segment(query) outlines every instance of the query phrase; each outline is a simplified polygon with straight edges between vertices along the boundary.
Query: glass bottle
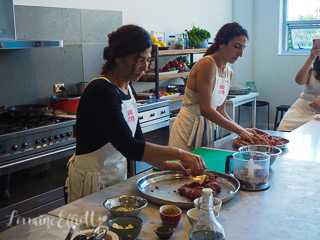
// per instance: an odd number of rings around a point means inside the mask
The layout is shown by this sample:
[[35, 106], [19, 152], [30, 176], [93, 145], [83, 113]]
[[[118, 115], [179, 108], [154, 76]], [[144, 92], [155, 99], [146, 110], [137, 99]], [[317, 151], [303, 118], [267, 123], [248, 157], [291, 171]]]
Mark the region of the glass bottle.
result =
[[253, 92], [257, 92], [257, 87], [255, 86], [255, 82], [253, 81], [249, 81], [251, 82], [246, 82], [246, 86], [250, 87], [252, 93]]
[[201, 207], [201, 212], [200, 216], [196, 222], [193, 225], [190, 231], [190, 240], [225, 240], [225, 233], [223, 228], [221, 224], [216, 220], [213, 209], [214, 209], [213, 197], [212, 193], [212, 189], [208, 188], [204, 188], [202, 191], [201, 204], [200, 209]]
[[185, 49], [189, 49], [189, 43], [188, 32], [189, 31], [185, 30], [184, 39], [185, 37]]

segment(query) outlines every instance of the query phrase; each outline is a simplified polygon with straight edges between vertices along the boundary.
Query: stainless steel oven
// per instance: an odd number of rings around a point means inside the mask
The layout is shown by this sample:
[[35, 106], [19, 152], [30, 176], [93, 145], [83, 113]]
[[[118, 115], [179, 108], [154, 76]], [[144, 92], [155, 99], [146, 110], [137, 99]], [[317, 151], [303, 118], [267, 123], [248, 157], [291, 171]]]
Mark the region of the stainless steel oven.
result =
[[[142, 100], [138, 101], [138, 109], [139, 119], [144, 136], [146, 141], [149, 142], [161, 145], [167, 145], [169, 137], [170, 113], [169, 106], [170, 102], [169, 100], [155, 99], [151, 99], [149, 100]], [[144, 162], [140, 162], [131, 160], [128, 160], [128, 177], [133, 176], [146, 170], [151, 168], [152, 166]]]
[[49, 211], [65, 204], [64, 195], [64, 185], [67, 174], [67, 161], [72, 155], [76, 146], [75, 131], [75, 120], [67, 118], [58, 118], [51, 116], [43, 116], [39, 118], [26, 120], [22, 119], [11, 119], [2, 114], [0, 116], [0, 220], [0, 231], [7, 229], [16, 224], [21, 217], [28, 218], [36, 217]]

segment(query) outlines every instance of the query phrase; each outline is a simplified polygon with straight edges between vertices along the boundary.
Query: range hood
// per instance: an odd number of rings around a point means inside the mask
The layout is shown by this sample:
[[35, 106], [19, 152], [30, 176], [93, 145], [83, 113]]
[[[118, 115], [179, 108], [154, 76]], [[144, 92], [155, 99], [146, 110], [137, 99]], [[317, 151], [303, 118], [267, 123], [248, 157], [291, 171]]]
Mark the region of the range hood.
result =
[[14, 7], [13, 0], [0, 0], [0, 50], [13, 49], [39, 48], [48, 47], [63, 47], [63, 40], [17, 40], [16, 37], [15, 19], [14, 12]]

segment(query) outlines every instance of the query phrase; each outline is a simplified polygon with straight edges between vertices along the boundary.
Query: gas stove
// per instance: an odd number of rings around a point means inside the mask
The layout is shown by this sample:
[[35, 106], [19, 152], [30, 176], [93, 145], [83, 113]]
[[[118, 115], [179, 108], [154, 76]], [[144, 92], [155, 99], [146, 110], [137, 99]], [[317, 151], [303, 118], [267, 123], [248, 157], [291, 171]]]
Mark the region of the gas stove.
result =
[[15, 119], [3, 112], [0, 116], [0, 167], [3, 162], [10, 161], [17, 158], [41, 152], [47, 150], [54, 149], [69, 144], [75, 143], [75, 132], [74, 128], [76, 121], [73, 119], [56, 117], [51, 115], [47, 116], [46, 115], [38, 118], [26, 119]]

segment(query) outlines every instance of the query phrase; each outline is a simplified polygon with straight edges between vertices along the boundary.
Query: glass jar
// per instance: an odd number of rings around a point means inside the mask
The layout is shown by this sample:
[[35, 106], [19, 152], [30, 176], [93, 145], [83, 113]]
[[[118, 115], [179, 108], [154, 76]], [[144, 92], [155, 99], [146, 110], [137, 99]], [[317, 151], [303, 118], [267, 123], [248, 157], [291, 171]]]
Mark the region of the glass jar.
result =
[[255, 82], [253, 81], [248, 81], [250, 82], [246, 82], [246, 86], [250, 87], [252, 93], [253, 92], [257, 92], [257, 87], [255, 86]]
[[184, 49], [184, 42], [183, 37], [178, 37], [176, 44], [176, 49]]
[[168, 45], [169, 49], [175, 49], [176, 40], [175, 36], [169, 36], [169, 40]]
[[213, 197], [212, 193], [212, 189], [208, 188], [204, 188], [202, 191], [201, 204], [201, 212], [200, 216], [196, 222], [193, 225], [190, 231], [190, 240], [225, 240], [225, 233], [223, 228], [221, 224], [216, 220], [213, 209], [214, 209]]

